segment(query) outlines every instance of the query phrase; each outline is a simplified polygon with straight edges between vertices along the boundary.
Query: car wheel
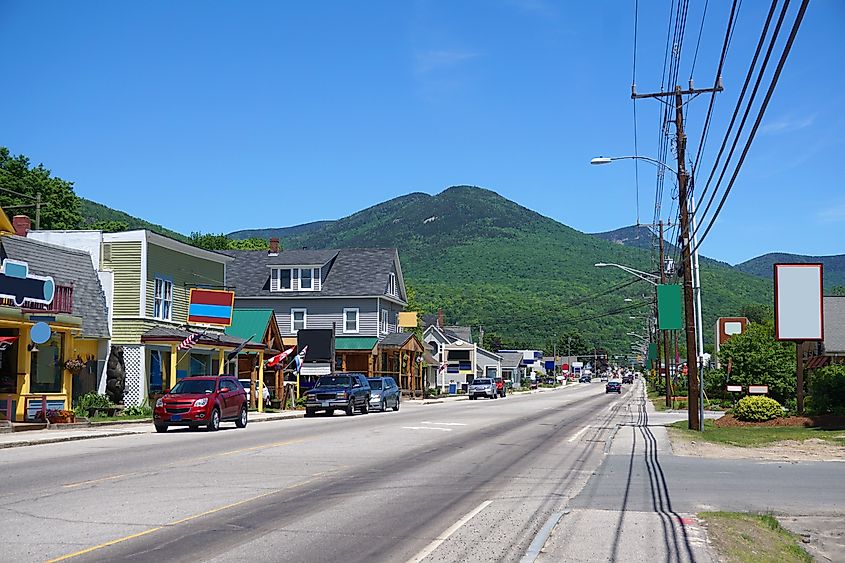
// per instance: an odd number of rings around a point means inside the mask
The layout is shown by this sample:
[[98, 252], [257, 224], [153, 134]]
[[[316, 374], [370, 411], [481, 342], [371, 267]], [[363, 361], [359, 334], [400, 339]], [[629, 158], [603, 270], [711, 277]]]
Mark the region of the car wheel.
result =
[[325, 415], [330, 417], [334, 415], [334, 409], [326, 409], [325, 414]]
[[394, 411], [399, 411], [400, 405], [400, 400], [398, 395], [397, 394], [395, 405], [393, 408]]
[[207, 427], [209, 431], [215, 431], [219, 430], [220, 424], [220, 413], [218, 409], [214, 408], [208, 423]]
[[345, 410], [347, 416], [352, 416], [355, 414], [354, 403], [354, 402], [351, 398]]
[[386, 400], [384, 399], [382, 399], [380, 405], [380, 411], [382, 412], [386, 412], [387, 407]]
[[236, 426], [239, 428], [246, 428], [248, 420], [247, 417], [247, 411], [246, 406], [243, 406], [241, 410], [240, 414], [236, 422]]
[[167, 425], [161, 424], [154, 424], [156, 432], [161, 433], [166, 433], [168, 429]]
[[360, 410], [362, 414], [368, 414], [369, 412], [369, 398], [365, 398], [365, 400]]
[[314, 408], [307, 408], [306, 406], [305, 412], [305, 416], [308, 417], [312, 417], [314, 416], [316, 411], [315, 410]]

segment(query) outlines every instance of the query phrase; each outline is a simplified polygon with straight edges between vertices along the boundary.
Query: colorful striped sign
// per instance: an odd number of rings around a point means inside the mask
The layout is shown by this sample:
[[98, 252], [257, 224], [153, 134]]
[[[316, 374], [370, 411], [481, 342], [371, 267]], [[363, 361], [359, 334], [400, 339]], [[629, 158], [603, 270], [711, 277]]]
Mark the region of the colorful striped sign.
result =
[[235, 295], [233, 291], [214, 290], [191, 288], [189, 299], [188, 323], [199, 324], [210, 324], [224, 326], [230, 326], [232, 322], [234, 299]]

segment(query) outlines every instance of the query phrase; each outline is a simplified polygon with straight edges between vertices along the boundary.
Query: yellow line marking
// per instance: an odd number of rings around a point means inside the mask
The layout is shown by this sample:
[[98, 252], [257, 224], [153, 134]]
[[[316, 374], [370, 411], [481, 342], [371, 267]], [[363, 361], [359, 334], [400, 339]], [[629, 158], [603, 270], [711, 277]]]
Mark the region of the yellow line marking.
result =
[[70, 559], [121, 543], [144, 536], [166, 528], [171, 527], [191, 521], [267, 497], [280, 492], [297, 488], [309, 484], [325, 474], [330, 473], [328, 471], [315, 474], [310, 479], [281, 488], [266, 492], [256, 496], [219, 507], [197, 514], [173, 521], [164, 525], [156, 527], [109, 541], [75, 552], [45, 561], [47, 563], [54, 563]]
[[112, 480], [118, 479], [131, 476], [138, 475], [138, 473], [128, 473], [126, 474], [122, 474], [105, 477], [91, 480], [84, 481], [62, 485], [65, 488], [71, 488], [89, 484], [92, 484]]

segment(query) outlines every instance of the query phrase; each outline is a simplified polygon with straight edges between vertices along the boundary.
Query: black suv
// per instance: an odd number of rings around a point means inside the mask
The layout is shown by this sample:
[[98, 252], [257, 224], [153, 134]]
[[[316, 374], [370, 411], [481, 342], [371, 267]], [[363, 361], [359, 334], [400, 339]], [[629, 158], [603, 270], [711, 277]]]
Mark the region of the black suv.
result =
[[363, 414], [368, 414], [371, 389], [366, 376], [359, 373], [336, 373], [336, 374], [320, 377], [314, 388], [310, 390], [306, 396], [306, 416], [312, 416], [319, 410], [324, 410], [330, 417], [335, 410], [344, 410], [347, 415], [354, 415], [356, 408]]

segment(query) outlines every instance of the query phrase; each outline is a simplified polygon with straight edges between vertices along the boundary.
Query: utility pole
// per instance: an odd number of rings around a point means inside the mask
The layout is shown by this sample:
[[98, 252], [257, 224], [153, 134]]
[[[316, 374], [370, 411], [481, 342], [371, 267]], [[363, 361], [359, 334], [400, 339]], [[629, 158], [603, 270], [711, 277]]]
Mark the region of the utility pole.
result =
[[699, 431], [703, 430], [699, 416], [699, 398], [700, 384], [698, 370], [698, 355], [696, 350], [695, 315], [692, 275], [692, 268], [690, 240], [690, 223], [687, 188], [689, 177], [685, 168], [685, 158], [686, 140], [683, 121], [683, 95], [694, 95], [704, 93], [719, 92], [723, 91], [722, 80], [719, 76], [716, 87], [707, 89], [694, 89], [691, 83], [689, 89], [683, 91], [679, 85], [671, 92], [661, 92], [650, 94], [637, 94], [635, 86], [632, 87], [632, 99], [647, 98], [674, 98], [677, 154], [678, 167], [677, 172], [679, 190], [680, 242], [682, 248], [683, 284], [687, 365], [688, 375], [688, 425], [690, 429]]
[[[663, 341], [662, 345], [665, 364], [664, 370], [666, 398], [666, 407], [672, 409], [672, 398], [673, 394], [669, 366], [669, 348], [668, 331], [662, 330]], [[659, 238], [660, 260], [660, 280], [661, 284], [666, 284], [666, 275], [665, 258], [663, 221], [659, 221]], [[660, 356], [658, 353], [658, 366], [660, 362]]]

